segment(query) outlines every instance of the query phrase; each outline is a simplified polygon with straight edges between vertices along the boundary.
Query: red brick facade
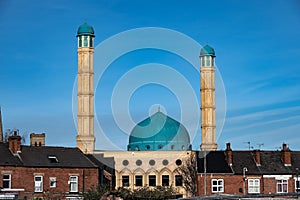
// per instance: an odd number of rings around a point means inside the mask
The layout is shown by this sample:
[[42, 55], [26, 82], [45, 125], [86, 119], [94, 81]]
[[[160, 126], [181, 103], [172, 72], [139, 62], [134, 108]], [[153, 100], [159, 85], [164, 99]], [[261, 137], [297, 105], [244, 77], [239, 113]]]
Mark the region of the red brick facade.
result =
[[[256, 194], [268, 194], [285, 193], [278, 191], [277, 180], [287, 180], [287, 189], [288, 189], [286, 193], [290, 193], [296, 192], [295, 183], [296, 177], [291, 175], [284, 176], [280, 179], [281, 175], [267, 175], [263, 176], [255, 175], [247, 175], [245, 181], [242, 175], [227, 174], [206, 174], [206, 195], [211, 195], [219, 192], [212, 192], [212, 179], [218, 179], [216, 180], [223, 179], [223, 192], [219, 193], [230, 194], [235, 194], [240, 195], [244, 194], [244, 182], [245, 184], [245, 190], [246, 188], [245, 194], [252, 194], [249, 190], [248, 179], [259, 179], [259, 192]], [[204, 174], [198, 174], [198, 179], [197, 193], [200, 197], [205, 194], [204, 185]]]
[[[1, 178], [3, 174], [11, 174], [11, 189], [3, 190], [2, 189], [2, 193], [18, 193], [18, 197], [22, 197], [26, 196], [27, 198], [38, 197], [43, 197], [48, 196], [63, 198], [71, 194], [70, 189], [70, 176], [78, 176], [78, 190], [77, 195], [89, 189], [93, 186], [98, 186], [98, 168], [50, 168], [24, 167], [0, 166]], [[35, 192], [34, 187], [35, 186], [34, 177], [35, 175], [39, 175], [43, 177], [42, 185], [43, 187], [42, 192]], [[56, 178], [56, 187], [50, 187], [50, 178]], [[1, 179], [0, 185], [1, 189], [3, 186], [3, 182]]]

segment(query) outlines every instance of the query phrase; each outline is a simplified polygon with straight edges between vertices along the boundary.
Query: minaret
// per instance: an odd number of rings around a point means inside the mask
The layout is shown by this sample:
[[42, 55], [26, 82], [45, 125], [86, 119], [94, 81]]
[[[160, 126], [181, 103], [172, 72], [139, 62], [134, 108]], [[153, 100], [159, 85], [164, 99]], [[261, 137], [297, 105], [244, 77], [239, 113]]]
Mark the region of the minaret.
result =
[[2, 117], [1, 106], [0, 109], [0, 142], [3, 142], [3, 128], [2, 121]]
[[214, 64], [215, 52], [213, 48], [207, 45], [201, 49], [200, 54], [200, 64], [201, 86], [200, 90], [201, 96], [201, 111], [202, 121], [201, 125], [202, 133], [202, 138], [201, 151], [213, 151], [217, 150], [216, 137], [216, 117], [215, 94], [215, 84], [214, 75], [215, 69]]
[[83, 152], [89, 154], [93, 153], [94, 149], [95, 142], [94, 131], [94, 68], [93, 64], [94, 46], [94, 31], [93, 27], [85, 23], [79, 27], [77, 32], [78, 44], [78, 134], [76, 138], [77, 143], [77, 147]]

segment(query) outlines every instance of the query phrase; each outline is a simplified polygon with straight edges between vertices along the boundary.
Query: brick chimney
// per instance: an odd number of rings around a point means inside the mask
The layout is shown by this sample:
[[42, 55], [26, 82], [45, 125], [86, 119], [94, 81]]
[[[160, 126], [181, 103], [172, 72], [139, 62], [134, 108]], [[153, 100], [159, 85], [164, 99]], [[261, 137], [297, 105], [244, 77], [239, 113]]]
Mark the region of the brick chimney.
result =
[[21, 138], [17, 133], [17, 131], [14, 131], [12, 136], [9, 136], [8, 141], [9, 145], [9, 149], [11, 150], [13, 154], [16, 154], [21, 152]]
[[258, 149], [254, 150], [254, 158], [257, 166], [261, 166], [261, 158], [260, 151], [261, 150]]
[[283, 143], [282, 148], [282, 160], [285, 166], [291, 166], [291, 152], [289, 148], [288, 148], [286, 144]]
[[232, 166], [232, 150], [230, 146], [230, 142], [227, 142], [226, 145], [226, 152], [225, 150], [227, 164], [230, 166]]

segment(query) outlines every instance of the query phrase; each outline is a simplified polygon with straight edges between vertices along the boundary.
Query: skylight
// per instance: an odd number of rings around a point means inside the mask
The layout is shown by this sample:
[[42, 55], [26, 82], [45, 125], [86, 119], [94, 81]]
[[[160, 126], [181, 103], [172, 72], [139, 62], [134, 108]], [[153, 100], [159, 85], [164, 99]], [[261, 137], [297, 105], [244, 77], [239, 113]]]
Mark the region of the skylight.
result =
[[56, 156], [50, 155], [49, 154], [48, 158], [51, 164], [52, 163], [58, 163], [58, 160]]

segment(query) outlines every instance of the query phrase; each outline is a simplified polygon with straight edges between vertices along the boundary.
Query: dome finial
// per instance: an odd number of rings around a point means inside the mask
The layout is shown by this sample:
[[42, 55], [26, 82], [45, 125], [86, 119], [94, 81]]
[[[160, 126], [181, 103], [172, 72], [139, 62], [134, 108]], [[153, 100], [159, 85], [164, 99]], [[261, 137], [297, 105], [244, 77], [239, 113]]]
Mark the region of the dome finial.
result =
[[158, 112], [162, 112], [160, 110], [160, 104], [158, 107]]

